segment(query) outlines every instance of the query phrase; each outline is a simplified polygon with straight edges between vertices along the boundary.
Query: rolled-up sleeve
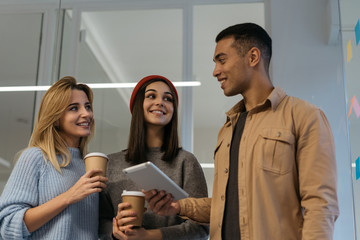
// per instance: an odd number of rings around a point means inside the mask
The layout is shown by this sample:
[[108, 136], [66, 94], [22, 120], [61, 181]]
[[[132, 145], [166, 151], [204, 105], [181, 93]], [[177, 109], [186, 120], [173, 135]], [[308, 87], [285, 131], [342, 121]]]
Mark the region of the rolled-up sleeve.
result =
[[[190, 197], [199, 198], [208, 197], [207, 188], [205, 177], [201, 167], [194, 155], [189, 154], [183, 162], [183, 189], [188, 193]], [[182, 224], [176, 225], [160, 228], [162, 235], [163, 239], [208, 239], [209, 230], [209, 226], [197, 223], [194, 221], [187, 219]]]
[[183, 199], [179, 201], [180, 207], [180, 213], [179, 215], [190, 219], [197, 222], [205, 224], [209, 224], [210, 222], [211, 200], [211, 198], [186, 198], [188, 199]]

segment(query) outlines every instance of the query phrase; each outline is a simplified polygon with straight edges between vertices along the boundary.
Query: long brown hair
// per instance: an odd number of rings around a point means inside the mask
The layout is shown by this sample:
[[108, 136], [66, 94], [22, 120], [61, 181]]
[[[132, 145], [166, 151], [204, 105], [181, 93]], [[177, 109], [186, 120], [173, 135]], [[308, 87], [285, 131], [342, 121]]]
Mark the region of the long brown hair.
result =
[[[39, 110], [32, 134], [29, 142], [28, 147], [37, 147], [41, 149], [44, 156], [45, 161], [50, 161], [57, 171], [61, 173], [61, 167], [65, 167], [71, 162], [71, 154], [65, 141], [59, 133], [58, 127], [56, 127], [56, 123], [64, 113], [70, 101], [73, 89], [81, 90], [87, 95], [92, 111], [93, 109], [93, 94], [91, 89], [85, 84], [78, 84], [73, 77], [68, 76], [62, 78], [52, 85], [42, 98]], [[88, 143], [94, 134], [95, 128], [95, 124], [94, 119], [92, 119], [90, 136], [80, 138], [79, 148], [83, 156], [86, 154]], [[63, 158], [60, 165], [56, 156], [58, 153]]]
[[172, 102], [174, 107], [173, 115], [171, 120], [164, 128], [164, 135], [163, 144], [161, 149], [164, 153], [162, 160], [166, 161], [170, 161], [175, 158], [178, 153], [179, 149], [178, 130], [178, 119], [177, 100], [174, 88], [166, 81], [162, 79], [155, 78], [150, 80], [143, 84], [137, 93], [134, 100], [132, 110], [132, 116], [131, 123], [128, 146], [126, 157], [127, 162], [139, 163], [146, 162], [146, 153], [148, 149], [146, 142], [147, 126], [145, 122], [143, 106], [145, 95], [145, 90], [147, 86], [154, 82], [161, 81], [168, 85], [174, 97]]

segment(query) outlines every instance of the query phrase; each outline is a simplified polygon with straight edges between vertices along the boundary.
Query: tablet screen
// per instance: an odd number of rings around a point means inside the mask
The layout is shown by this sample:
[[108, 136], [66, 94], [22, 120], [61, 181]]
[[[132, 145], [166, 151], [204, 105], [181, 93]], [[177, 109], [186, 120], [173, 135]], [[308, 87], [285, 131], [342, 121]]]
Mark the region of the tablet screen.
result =
[[141, 188], [147, 191], [154, 189], [159, 190], [157, 191], [163, 190], [167, 192], [172, 194], [175, 200], [177, 200], [188, 197], [189, 195], [164, 173], [157, 167], [151, 162], [147, 162], [140, 164], [122, 170], [124, 173]]

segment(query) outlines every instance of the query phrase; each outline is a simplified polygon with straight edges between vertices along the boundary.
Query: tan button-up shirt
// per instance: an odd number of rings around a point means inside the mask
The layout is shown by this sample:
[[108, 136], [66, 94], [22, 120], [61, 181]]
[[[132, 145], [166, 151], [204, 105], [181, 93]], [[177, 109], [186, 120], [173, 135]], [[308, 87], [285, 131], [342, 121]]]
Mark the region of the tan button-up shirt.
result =
[[[239, 226], [242, 240], [252, 239], [257, 240], [332, 239], [335, 220], [339, 214], [336, 189], [337, 179], [335, 152], [333, 137], [328, 121], [322, 111], [308, 102], [289, 96], [281, 89], [276, 87], [265, 101], [250, 111], [247, 117], [239, 149], [238, 181], [239, 195]], [[227, 114], [227, 121], [219, 132], [217, 146], [215, 150], [215, 172], [212, 198], [192, 199], [184, 199], [180, 201], [181, 210], [180, 214], [205, 223], [210, 221], [210, 239], [221, 239], [221, 234], [226, 194], [226, 186], [228, 179], [230, 146], [233, 129], [241, 112], [245, 111], [244, 101], [239, 101]]]

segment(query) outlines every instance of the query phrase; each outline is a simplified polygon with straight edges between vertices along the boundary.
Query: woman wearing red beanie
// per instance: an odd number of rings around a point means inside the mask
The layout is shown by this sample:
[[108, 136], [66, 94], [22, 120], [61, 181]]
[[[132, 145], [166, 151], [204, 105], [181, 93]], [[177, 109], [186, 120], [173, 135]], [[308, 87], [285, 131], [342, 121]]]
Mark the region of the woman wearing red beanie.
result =
[[204, 239], [208, 239], [208, 227], [177, 216], [166, 217], [157, 215], [148, 209], [144, 214], [142, 228], [134, 228], [130, 225], [124, 225], [132, 221], [137, 216], [123, 209], [129, 206], [121, 201], [122, 190], [141, 190], [136, 184], [124, 175], [122, 169], [147, 161], [151, 161], [188, 193], [190, 197], [207, 197], [207, 188], [205, 178], [200, 165], [193, 154], [184, 150], [179, 146], [178, 133], [178, 94], [171, 81], [160, 75], [151, 75], [140, 80], [134, 89], [130, 101], [130, 111], [132, 115], [128, 148], [120, 152], [110, 154], [107, 169], [109, 181], [105, 190], [100, 197], [100, 218], [99, 235], [100, 239]]

